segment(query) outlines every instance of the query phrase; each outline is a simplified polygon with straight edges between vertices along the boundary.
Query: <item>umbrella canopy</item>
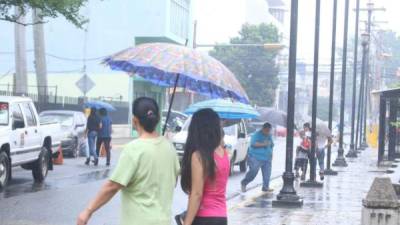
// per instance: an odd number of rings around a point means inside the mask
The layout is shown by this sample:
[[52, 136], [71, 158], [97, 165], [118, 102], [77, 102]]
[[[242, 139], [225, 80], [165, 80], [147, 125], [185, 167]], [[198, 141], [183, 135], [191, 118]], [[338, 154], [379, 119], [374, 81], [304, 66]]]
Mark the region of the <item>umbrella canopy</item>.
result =
[[325, 122], [322, 121], [318, 121], [317, 119], [316, 130], [317, 134], [322, 137], [329, 137], [331, 136], [331, 132], [328, 126]]
[[99, 109], [103, 108], [107, 110], [108, 111], [113, 112], [111, 111], [116, 111], [115, 107], [108, 103], [101, 101], [89, 101], [85, 103], [84, 104], [84, 108], [94, 108]]
[[256, 109], [260, 113], [260, 117], [257, 119], [264, 122], [268, 122], [272, 124], [273, 125], [285, 127], [287, 126], [287, 116], [286, 112], [281, 111], [273, 108], [263, 107], [261, 107]]
[[206, 108], [210, 108], [217, 112], [221, 119], [226, 119], [232, 120], [245, 119], [251, 119], [256, 118], [261, 115], [257, 112], [254, 108], [249, 105], [244, 104], [239, 102], [234, 102], [230, 100], [220, 99], [209, 100], [200, 102], [193, 104], [186, 109], [185, 113], [190, 115], [194, 114], [198, 110]]
[[109, 66], [114, 70], [124, 71], [132, 74], [136, 74], [153, 83], [160, 86], [171, 87], [181, 87], [214, 98], [231, 98], [244, 103], [249, 103], [248, 97], [245, 91], [232, 72], [217, 60], [203, 53], [183, 46], [164, 43], [149, 43], [126, 49], [105, 59], [104, 63]]

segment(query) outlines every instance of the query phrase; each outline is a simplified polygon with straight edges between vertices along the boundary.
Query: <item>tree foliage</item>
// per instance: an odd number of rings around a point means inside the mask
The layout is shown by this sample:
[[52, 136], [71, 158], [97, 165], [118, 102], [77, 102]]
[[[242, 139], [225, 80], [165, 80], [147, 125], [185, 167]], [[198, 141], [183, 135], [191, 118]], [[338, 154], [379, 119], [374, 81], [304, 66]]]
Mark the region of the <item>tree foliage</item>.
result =
[[[37, 9], [41, 12], [40, 15], [41, 19], [48, 17], [53, 18], [60, 16], [65, 17], [69, 22], [73, 23], [76, 27], [82, 28], [82, 25], [88, 21], [84, 17], [80, 15], [79, 11], [89, 0], [0, 0], [0, 20], [12, 22], [16, 23], [20, 23], [18, 20], [21, 16], [25, 16], [32, 8]], [[22, 25], [31, 25], [35, 23], [21, 23]], [[15, 14], [15, 8], [19, 9], [19, 14]]]
[[[217, 46], [209, 54], [219, 60], [231, 70], [236, 76], [246, 91], [251, 101], [256, 104], [262, 106], [270, 106], [273, 104], [275, 97], [275, 91], [279, 82], [277, 77], [279, 70], [276, 64], [276, 57], [278, 53], [276, 50], [269, 50], [262, 47], [248, 46], [238, 46], [234, 47], [230, 46], [227, 47]], [[280, 41], [278, 30], [275, 26], [266, 24], [254, 25], [245, 24], [243, 25], [238, 37], [235, 37], [230, 40], [230, 44], [253, 44], [276, 43]]]

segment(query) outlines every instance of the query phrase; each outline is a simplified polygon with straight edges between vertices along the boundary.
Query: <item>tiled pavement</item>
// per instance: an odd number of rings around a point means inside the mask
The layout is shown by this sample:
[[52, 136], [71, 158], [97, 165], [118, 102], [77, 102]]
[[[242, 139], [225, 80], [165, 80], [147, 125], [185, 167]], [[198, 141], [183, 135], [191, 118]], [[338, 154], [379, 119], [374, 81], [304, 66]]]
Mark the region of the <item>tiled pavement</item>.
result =
[[[296, 189], [299, 195], [304, 198], [304, 203], [303, 207], [293, 209], [272, 207], [272, 200], [276, 200], [276, 196], [282, 186], [282, 179], [277, 179], [271, 184], [275, 190], [273, 195], [262, 195], [258, 190], [240, 196], [230, 204], [229, 217], [229, 224], [232, 225], [300, 225], [359, 225], [361, 221], [362, 200], [366, 195], [374, 178], [380, 176], [390, 176], [385, 173], [388, 168], [379, 168], [376, 166], [377, 150], [372, 149], [368, 149], [359, 154], [359, 158], [353, 159], [347, 159], [349, 167], [341, 168], [333, 168], [339, 172], [338, 176], [326, 176], [325, 180], [323, 183], [323, 188], [307, 188], [299, 187], [299, 181], [296, 182]], [[400, 174], [396, 172], [395, 174], [391, 174], [392, 180], [397, 182]]]

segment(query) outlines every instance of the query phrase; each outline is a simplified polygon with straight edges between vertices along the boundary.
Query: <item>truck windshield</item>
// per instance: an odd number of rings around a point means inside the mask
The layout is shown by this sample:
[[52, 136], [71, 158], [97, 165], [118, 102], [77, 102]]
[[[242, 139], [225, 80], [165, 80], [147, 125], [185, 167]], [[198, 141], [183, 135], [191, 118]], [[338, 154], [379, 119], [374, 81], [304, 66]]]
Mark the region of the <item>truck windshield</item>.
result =
[[9, 119], [9, 107], [8, 103], [0, 102], [0, 126], [3, 126], [8, 125]]

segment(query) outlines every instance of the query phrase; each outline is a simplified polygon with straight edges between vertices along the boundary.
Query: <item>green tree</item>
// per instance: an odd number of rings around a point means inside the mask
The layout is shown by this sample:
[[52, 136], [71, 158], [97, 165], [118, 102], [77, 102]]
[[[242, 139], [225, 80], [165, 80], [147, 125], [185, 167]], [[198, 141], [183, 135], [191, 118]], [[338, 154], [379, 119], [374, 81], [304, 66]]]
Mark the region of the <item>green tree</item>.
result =
[[[276, 50], [268, 50], [262, 47], [248, 46], [225, 47], [217, 46], [210, 52], [210, 55], [221, 61], [225, 65], [234, 73], [246, 91], [252, 103], [262, 106], [271, 106], [275, 99], [275, 91], [279, 83], [279, 81], [277, 77], [279, 70], [276, 64], [276, 57], [278, 53]], [[254, 25], [244, 24], [240, 32], [238, 37], [235, 37], [230, 40], [230, 44], [253, 44], [276, 43], [280, 41], [278, 30], [273, 24], [266, 24]]]
[[[79, 11], [89, 0], [0, 0], [0, 20], [2, 20], [17, 23], [21, 23], [17, 20], [22, 16], [24, 16], [32, 9], [37, 9], [41, 11], [40, 15], [41, 19], [47, 17], [54, 18], [60, 16], [65, 17], [69, 22], [73, 23], [76, 27], [82, 28], [83, 23], [87, 22], [85, 18], [80, 15]], [[20, 13], [16, 16], [14, 8], [18, 9]], [[35, 23], [24, 23], [21, 25], [31, 25]]]

